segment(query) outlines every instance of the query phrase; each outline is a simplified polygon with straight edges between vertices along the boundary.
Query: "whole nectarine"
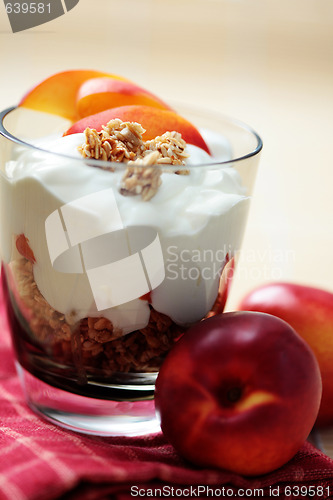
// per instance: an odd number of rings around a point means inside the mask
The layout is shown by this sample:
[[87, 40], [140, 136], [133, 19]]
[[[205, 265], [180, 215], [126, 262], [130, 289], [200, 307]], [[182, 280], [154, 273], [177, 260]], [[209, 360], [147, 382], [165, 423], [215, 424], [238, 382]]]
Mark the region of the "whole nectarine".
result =
[[281, 318], [290, 324], [309, 345], [317, 358], [321, 372], [323, 387], [323, 395], [316, 424], [321, 426], [333, 424], [333, 294], [324, 290], [312, 287], [290, 283], [280, 283], [272, 283], [258, 287], [247, 295], [239, 305], [239, 309], [265, 312]]
[[202, 321], [188, 330], [172, 349], [163, 364], [156, 382], [155, 403], [162, 430], [166, 437], [186, 459], [201, 466], [218, 467], [245, 475], [257, 475], [269, 472], [281, 466], [294, 456], [304, 442], [311, 430], [317, 415], [321, 394], [321, 380], [318, 364], [310, 348], [286, 322], [268, 314], [249, 312], [234, 312], [218, 315]]

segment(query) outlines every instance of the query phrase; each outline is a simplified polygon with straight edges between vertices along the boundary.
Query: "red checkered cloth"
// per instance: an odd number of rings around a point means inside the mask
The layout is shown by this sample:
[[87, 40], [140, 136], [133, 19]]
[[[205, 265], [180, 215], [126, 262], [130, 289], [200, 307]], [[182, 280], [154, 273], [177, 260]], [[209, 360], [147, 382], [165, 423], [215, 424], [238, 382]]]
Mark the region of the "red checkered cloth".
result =
[[[185, 462], [166, 441], [161, 433], [145, 437], [131, 438], [103, 438], [87, 436], [64, 430], [45, 421], [36, 415], [26, 406], [18, 378], [15, 371], [13, 354], [7, 325], [5, 321], [0, 296], [0, 500], [51, 500], [55, 499], [98, 500], [111, 498], [122, 500], [136, 497], [141, 498], [183, 496], [201, 498], [214, 496], [228, 497], [234, 492], [234, 498], [254, 496], [273, 498], [272, 491], [279, 494], [279, 498], [303, 498], [307, 495], [312, 498], [328, 498], [333, 496], [333, 461], [307, 442], [289, 464], [270, 474], [254, 478], [246, 478], [224, 471], [200, 469]], [[253, 493], [255, 489], [260, 493]]]

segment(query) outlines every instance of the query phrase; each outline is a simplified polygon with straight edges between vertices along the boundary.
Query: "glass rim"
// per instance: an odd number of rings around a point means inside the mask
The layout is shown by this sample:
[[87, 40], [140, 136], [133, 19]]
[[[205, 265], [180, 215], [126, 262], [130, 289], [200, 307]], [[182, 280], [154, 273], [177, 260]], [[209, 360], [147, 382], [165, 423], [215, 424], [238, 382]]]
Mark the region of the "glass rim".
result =
[[[253, 136], [257, 142], [256, 147], [249, 152], [241, 156], [227, 160], [220, 160], [188, 165], [172, 165], [168, 164], [140, 165], [142, 169], [150, 168], [153, 166], [165, 171], [165, 169], [180, 170], [188, 168], [208, 167], [212, 167], [228, 165], [238, 163], [255, 156], [259, 154], [263, 147], [263, 141], [257, 132], [250, 126], [240, 120], [236, 119], [215, 111], [209, 110], [210, 115], [214, 116], [218, 119], [222, 119], [244, 130]], [[74, 156], [47, 150], [24, 141], [10, 133], [5, 127], [3, 122], [6, 116], [13, 111], [19, 108], [19, 106], [12, 106], [0, 112], [0, 135], [10, 141], [35, 151], [70, 160], [83, 161], [85, 165], [95, 167], [103, 170], [118, 169], [127, 169], [129, 165], [122, 162], [114, 162], [85, 158], [78, 158]], [[188, 106], [184, 105], [184, 108], [194, 112], [208, 112], [201, 108]]]

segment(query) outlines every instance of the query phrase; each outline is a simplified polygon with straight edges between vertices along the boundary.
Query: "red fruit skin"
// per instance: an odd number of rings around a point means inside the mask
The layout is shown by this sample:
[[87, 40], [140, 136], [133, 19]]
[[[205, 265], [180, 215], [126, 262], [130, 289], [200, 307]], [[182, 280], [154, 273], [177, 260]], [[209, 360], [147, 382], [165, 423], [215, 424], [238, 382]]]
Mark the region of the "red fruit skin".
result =
[[156, 412], [165, 436], [184, 458], [202, 467], [217, 467], [248, 476], [260, 475], [276, 469], [291, 459], [300, 448], [310, 432], [317, 416], [321, 395], [321, 380], [318, 364], [311, 350], [289, 325], [283, 321], [270, 315], [250, 312], [234, 312], [215, 316], [201, 322], [189, 329], [173, 348], [163, 364], [157, 379], [155, 397]]
[[290, 283], [273, 283], [259, 287], [248, 294], [239, 305], [238, 310], [259, 311], [271, 314], [284, 320], [291, 325], [302, 338], [306, 341], [313, 351], [318, 361], [321, 372], [323, 388], [322, 400], [316, 424], [321, 427], [333, 424], [333, 294], [324, 290], [312, 287]]

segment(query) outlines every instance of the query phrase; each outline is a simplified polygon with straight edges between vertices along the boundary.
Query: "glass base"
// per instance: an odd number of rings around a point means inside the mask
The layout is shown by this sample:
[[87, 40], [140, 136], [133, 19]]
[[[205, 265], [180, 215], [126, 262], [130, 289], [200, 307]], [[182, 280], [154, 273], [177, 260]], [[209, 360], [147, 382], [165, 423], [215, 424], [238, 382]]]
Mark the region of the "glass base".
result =
[[135, 401], [114, 401], [97, 399], [70, 393], [47, 384], [34, 376], [17, 363], [17, 370], [22, 383], [28, 405], [35, 412], [49, 421], [66, 429], [90, 435], [105, 436], [137, 436], [160, 432], [160, 427], [155, 414], [154, 399]]

